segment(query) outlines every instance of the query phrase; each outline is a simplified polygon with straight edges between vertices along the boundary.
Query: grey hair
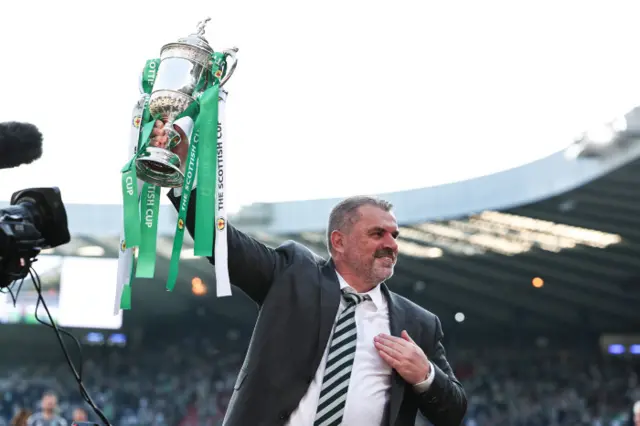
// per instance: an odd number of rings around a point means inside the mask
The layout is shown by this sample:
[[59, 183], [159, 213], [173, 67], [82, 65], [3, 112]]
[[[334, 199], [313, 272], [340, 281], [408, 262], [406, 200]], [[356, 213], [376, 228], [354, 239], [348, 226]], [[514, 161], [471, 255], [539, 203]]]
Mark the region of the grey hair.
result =
[[331, 235], [333, 231], [347, 231], [351, 226], [357, 222], [358, 218], [357, 213], [359, 208], [366, 205], [377, 207], [388, 212], [394, 207], [390, 202], [375, 197], [365, 196], [353, 196], [343, 200], [333, 207], [330, 213], [326, 236], [327, 242], [327, 249], [331, 255], [333, 251], [331, 240]]

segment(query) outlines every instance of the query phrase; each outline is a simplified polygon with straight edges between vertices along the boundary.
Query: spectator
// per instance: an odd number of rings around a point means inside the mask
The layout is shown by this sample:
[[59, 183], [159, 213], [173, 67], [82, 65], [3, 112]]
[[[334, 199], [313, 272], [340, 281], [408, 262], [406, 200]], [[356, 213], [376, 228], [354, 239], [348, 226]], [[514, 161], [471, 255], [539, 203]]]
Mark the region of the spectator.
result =
[[[632, 414], [634, 402], [640, 400], [640, 357], [604, 357], [595, 351], [530, 348], [526, 350], [516, 349], [506, 344], [489, 348], [473, 347], [467, 350], [459, 346], [450, 358], [468, 392], [470, 408], [462, 426], [640, 426]], [[155, 338], [140, 351], [108, 347], [86, 351], [83, 371], [84, 383], [93, 400], [114, 426], [220, 426], [241, 364], [248, 339], [228, 340], [221, 332], [212, 336], [208, 329], [199, 333], [192, 330], [188, 336], [167, 336], [163, 339]], [[51, 389], [57, 396], [56, 412], [65, 419], [101, 422], [85, 404], [78, 391], [77, 383], [64, 362], [31, 360], [27, 353], [21, 360], [0, 362], [0, 424], [6, 426], [20, 406], [37, 412], [49, 402], [38, 402], [44, 392]], [[415, 426], [432, 426], [421, 417]], [[82, 416], [76, 408], [82, 408], [87, 417]], [[639, 404], [634, 406], [636, 414], [640, 408]]]
[[63, 418], [56, 414], [57, 404], [57, 396], [52, 392], [46, 392], [43, 396], [41, 402], [41, 411], [34, 414], [29, 417], [27, 423], [28, 426], [67, 426], [68, 424]]
[[30, 415], [31, 415], [31, 411], [24, 409], [20, 409], [13, 418], [10, 423], [11, 426], [27, 426], [27, 422]]
[[78, 407], [73, 410], [72, 418], [72, 422], [84, 422], [88, 421], [88, 417], [87, 412], [83, 409]]

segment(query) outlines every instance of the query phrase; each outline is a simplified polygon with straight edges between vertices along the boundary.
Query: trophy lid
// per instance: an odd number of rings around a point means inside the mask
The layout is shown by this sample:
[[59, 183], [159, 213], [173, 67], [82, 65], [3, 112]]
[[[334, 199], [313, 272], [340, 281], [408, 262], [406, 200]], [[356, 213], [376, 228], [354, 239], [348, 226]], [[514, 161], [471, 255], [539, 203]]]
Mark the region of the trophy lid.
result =
[[213, 53], [214, 51], [204, 36], [206, 24], [212, 19], [208, 16], [206, 19], [198, 23], [196, 32], [189, 35], [186, 37], [179, 38], [177, 42], [179, 44], [184, 44], [196, 47], [201, 49], [209, 53]]

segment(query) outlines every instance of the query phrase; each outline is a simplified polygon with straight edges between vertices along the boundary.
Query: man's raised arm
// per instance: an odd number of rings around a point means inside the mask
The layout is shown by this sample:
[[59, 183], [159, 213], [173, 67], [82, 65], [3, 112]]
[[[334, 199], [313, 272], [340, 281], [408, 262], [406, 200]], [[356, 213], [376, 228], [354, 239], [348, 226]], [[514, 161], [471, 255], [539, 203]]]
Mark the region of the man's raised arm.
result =
[[[287, 258], [286, 254], [278, 249], [273, 249], [267, 246], [238, 230], [227, 222], [228, 256], [228, 265], [231, 284], [243, 290], [253, 300], [261, 306], [273, 282], [275, 271], [282, 269], [286, 266]], [[195, 214], [196, 192], [194, 188], [189, 198], [189, 203], [186, 220], [186, 228], [193, 238], [195, 229]], [[174, 190], [170, 190], [168, 196], [175, 208], [179, 210], [181, 197], [174, 194]], [[212, 257], [207, 257], [213, 265], [216, 260]]]

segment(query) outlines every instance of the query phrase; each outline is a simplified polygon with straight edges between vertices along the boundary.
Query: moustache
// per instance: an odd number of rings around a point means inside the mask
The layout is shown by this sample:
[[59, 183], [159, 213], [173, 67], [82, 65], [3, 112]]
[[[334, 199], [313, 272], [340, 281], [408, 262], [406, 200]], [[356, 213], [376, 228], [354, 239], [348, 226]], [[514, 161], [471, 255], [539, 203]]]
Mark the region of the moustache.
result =
[[392, 249], [388, 248], [383, 248], [385, 249], [380, 249], [375, 252], [374, 254], [374, 258], [381, 258], [388, 257], [395, 261], [396, 257], [395, 254]]

